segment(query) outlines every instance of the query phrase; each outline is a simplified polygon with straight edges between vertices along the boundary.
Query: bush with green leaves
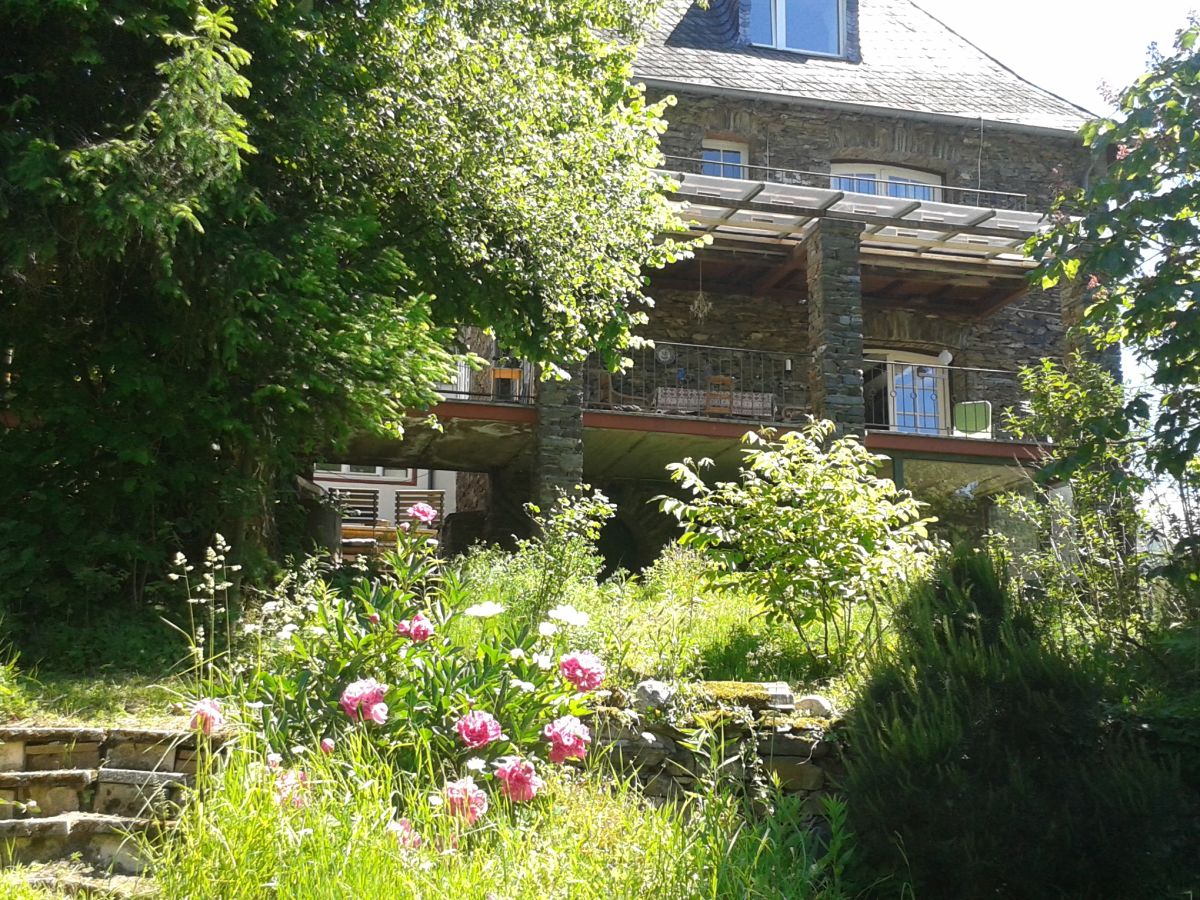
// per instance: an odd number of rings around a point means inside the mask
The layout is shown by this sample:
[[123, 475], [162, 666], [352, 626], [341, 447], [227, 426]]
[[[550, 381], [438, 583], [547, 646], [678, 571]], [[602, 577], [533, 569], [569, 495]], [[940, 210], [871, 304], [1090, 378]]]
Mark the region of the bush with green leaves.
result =
[[[747, 590], [760, 596], [772, 621], [793, 624], [813, 659], [825, 660], [839, 672], [879, 638], [884, 627], [878, 601], [881, 585], [906, 579], [922, 561], [930, 546], [921, 504], [878, 473], [882, 461], [852, 436], [834, 438], [835, 426], [829, 422], [816, 422], [775, 438], [771, 432], [747, 433], [739, 481], [707, 484], [702, 476], [704, 462], [685, 461], [671, 466], [672, 478], [691, 498], [661, 498], [662, 509], [676, 517], [685, 530], [679, 542], [702, 552], [718, 571], [718, 583]], [[815, 641], [809, 635], [813, 624], [820, 628]]]
[[944, 561], [935, 577], [914, 585], [899, 616], [898, 647], [874, 660], [848, 719], [847, 794], [853, 822], [869, 864], [880, 873], [907, 873], [919, 898], [1159, 897], [1184, 886], [1184, 812], [1194, 800], [1173, 769], [1150, 756], [1139, 732], [1114, 721], [1110, 687], [1100, 672], [1045, 644], [990, 557], [969, 550]]

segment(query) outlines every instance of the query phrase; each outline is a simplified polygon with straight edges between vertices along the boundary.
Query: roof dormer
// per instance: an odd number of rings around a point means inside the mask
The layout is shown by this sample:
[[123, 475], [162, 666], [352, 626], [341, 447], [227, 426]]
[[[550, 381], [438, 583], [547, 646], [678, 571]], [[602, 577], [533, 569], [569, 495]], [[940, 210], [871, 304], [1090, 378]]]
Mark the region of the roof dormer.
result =
[[842, 58], [846, 56], [846, 0], [740, 0], [747, 13], [741, 17], [747, 42], [753, 45], [785, 50], [815, 56]]

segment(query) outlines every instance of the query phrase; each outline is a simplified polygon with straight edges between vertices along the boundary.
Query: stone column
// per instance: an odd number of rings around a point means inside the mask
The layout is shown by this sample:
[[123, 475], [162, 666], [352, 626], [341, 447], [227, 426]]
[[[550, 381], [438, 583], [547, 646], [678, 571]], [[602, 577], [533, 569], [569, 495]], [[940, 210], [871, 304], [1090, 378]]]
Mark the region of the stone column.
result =
[[550, 508], [560, 491], [569, 491], [582, 482], [583, 470], [583, 366], [577, 366], [570, 371], [570, 381], [540, 380], [537, 386], [536, 408], [538, 413], [533, 468], [533, 489], [534, 501], [544, 513]]
[[815, 416], [832, 420], [842, 433], [863, 433], [865, 421], [863, 386], [863, 318], [861, 276], [859, 252], [863, 224], [819, 218], [807, 242], [807, 266], [810, 355], [810, 403]]

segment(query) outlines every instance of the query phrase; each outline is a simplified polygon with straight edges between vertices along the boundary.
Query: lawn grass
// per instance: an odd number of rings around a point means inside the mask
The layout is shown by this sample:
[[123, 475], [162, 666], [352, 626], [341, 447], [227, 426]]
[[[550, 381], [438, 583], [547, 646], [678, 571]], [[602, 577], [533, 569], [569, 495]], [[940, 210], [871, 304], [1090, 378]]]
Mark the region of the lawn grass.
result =
[[50, 673], [42, 674], [22, 672], [15, 666], [8, 666], [0, 676], [0, 722], [9, 726], [26, 724], [97, 726], [132, 726], [158, 728], [183, 728], [189, 723], [180, 699], [184, 696], [184, 684], [176, 679], [129, 673], [104, 674], [93, 677]]

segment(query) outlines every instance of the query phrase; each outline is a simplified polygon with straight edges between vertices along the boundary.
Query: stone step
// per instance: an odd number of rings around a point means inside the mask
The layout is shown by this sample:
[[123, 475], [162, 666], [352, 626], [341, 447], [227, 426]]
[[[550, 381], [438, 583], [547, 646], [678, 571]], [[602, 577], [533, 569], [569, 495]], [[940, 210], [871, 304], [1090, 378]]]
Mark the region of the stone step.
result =
[[[0, 771], [24, 771], [111, 768], [195, 774], [198, 756], [202, 752], [195, 733], [175, 730], [115, 728], [109, 729], [51, 726], [43, 727], [0, 727]], [[218, 750], [223, 744], [226, 736], [214, 735], [205, 739], [207, 749]]]
[[74, 812], [94, 812], [114, 815], [162, 817], [172, 815], [182, 799], [181, 794], [194, 780], [185, 773], [101, 768], [14, 772], [0, 772], [0, 819], [45, 817]]
[[147, 862], [135, 837], [140, 834], [155, 838], [171, 827], [171, 822], [155, 819], [81, 812], [69, 812], [51, 816], [0, 821], [0, 863], [7, 865], [32, 863], [77, 856], [89, 863], [120, 874], [136, 875], [142, 872]]

